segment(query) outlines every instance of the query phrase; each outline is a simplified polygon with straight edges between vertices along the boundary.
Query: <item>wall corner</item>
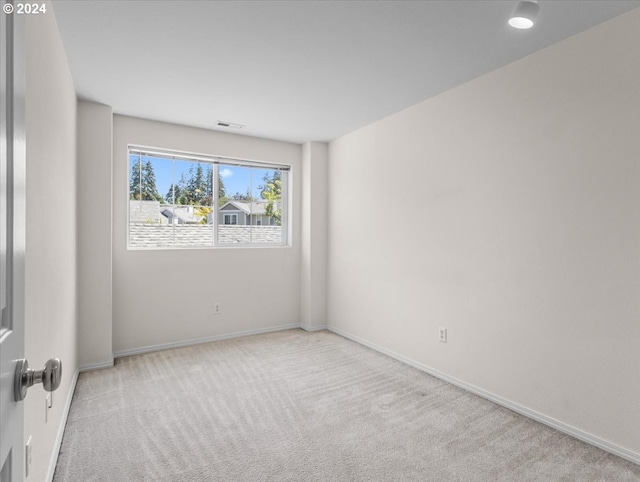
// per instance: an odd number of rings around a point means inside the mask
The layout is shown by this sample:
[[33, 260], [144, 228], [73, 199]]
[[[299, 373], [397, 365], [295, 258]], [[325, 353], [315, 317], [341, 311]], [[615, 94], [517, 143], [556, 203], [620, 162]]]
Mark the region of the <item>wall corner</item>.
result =
[[328, 212], [327, 193], [328, 159], [328, 144], [321, 142], [308, 142], [303, 145], [302, 162], [302, 190], [301, 255], [301, 295], [300, 322], [302, 327], [309, 331], [320, 329], [326, 327], [327, 279], [327, 241]]

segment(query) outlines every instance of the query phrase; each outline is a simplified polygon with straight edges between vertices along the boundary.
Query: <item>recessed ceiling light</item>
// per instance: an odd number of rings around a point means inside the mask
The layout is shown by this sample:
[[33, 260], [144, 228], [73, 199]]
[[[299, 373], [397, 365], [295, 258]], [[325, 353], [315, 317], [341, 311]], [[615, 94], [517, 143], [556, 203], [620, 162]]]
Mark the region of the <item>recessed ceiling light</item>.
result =
[[221, 121], [219, 120], [216, 125], [219, 127], [231, 128], [236, 129], [240, 129], [245, 127], [245, 125], [234, 123], [229, 122], [225, 121]]
[[519, 29], [528, 29], [533, 27], [534, 23], [540, 7], [536, 2], [526, 0], [518, 3], [515, 8], [508, 22], [510, 26]]

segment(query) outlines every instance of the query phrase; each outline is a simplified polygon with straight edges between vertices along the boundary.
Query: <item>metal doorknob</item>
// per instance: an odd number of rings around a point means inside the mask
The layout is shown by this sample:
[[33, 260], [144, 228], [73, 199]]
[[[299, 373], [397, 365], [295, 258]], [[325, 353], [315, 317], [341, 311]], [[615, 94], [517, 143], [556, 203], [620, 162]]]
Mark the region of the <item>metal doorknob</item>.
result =
[[22, 401], [26, 397], [27, 389], [37, 383], [42, 383], [45, 390], [49, 392], [55, 391], [60, 385], [62, 373], [62, 364], [60, 359], [56, 358], [52, 358], [45, 363], [45, 367], [41, 370], [35, 370], [28, 368], [28, 363], [26, 359], [18, 360], [16, 367], [14, 386], [14, 397], [16, 401]]

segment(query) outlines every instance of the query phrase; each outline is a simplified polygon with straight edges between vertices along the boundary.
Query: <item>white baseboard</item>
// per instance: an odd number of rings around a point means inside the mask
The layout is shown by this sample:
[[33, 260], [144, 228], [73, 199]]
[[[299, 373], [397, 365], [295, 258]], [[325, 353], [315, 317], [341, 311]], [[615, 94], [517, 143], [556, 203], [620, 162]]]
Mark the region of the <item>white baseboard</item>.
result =
[[315, 326], [309, 326], [305, 324], [300, 324], [299, 327], [304, 330], [308, 332], [314, 332], [319, 331], [326, 330], [328, 329], [327, 325]]
[[571, 436], [582, 441], [595, 446], [636, 464], [640, 465], [640, 454], [636, 453], [574, 427], [523, 406], [448, 375], [421, 363], [403, 356], [359, 337], [329, 325], [327, 329], [332, 332], [372, 349], [452, 384], [520, 414]]
[[134, 355], [163, 350], [196, 345], [222, 340], [267, 333], [287, 330], [291, 329], [300, 328], [300, 324], [290, 324], [254, 330], [250, 330], [228, 334], [201, 338], [169, 343], [147, 346], [139, 348], [119, 351], [114, 353], [114, 358]]
[[80, 366], [79, 368], [79, 372], [91, 371], [92, 370], [107, 368], [110, 368], [114, 366], [114, 361], [113, 356], [111, 359], [103, 362], [94, 363]]
[[47, 482], [52, 482], [54, 475], [60, 450], [69, 413], [79, 374], [79, 370], [76, 370], [72, 380], [63, 411], [62, 417], [58, 427], [58, 429], [54, 445], [54, 449], [50, 461], [47, 474]]

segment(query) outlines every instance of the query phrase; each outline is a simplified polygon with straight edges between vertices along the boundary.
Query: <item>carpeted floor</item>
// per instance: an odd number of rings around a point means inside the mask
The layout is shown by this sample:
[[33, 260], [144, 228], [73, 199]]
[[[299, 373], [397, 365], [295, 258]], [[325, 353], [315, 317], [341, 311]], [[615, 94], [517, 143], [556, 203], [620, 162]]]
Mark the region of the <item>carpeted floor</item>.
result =
[[117, 359], [114, 368], [80, 374], [54, 478], [55, 482], [125, 481], [483, 481], [640, 481], [640, 467], [540, 424], [329, 332], [307, 333], [301, 330], [291, 330]]

